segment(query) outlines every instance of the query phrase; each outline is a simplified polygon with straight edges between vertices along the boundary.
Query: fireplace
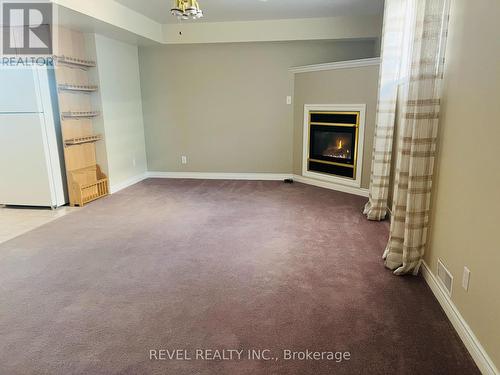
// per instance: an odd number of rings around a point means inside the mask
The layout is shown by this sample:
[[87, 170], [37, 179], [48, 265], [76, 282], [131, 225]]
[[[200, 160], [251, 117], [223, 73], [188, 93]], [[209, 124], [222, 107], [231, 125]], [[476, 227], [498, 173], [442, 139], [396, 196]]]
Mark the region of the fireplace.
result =
[[311, 108], [306, 108], [305, 118], [304, 147], [305, 156], [304, 161], [304, 175], [360, 187], [360, 175], [358, 170], [361, 166], [359, 162], [360, 143], [360, 128], [364, 113], [364, 106], [358, 110], [338, 110]]

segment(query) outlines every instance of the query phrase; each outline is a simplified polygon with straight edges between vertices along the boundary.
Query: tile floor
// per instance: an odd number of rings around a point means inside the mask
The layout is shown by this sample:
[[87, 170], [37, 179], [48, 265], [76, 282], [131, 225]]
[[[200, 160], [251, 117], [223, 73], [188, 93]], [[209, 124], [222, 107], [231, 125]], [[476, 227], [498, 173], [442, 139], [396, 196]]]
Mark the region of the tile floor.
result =
[[64, 206], [54, 210], [47, 208], [24, 207], [14, 206], [0, 206], [0, 243], [2, 243], [36, 228], [40, 226], [65, 215], [79, 209], [74, 207]]

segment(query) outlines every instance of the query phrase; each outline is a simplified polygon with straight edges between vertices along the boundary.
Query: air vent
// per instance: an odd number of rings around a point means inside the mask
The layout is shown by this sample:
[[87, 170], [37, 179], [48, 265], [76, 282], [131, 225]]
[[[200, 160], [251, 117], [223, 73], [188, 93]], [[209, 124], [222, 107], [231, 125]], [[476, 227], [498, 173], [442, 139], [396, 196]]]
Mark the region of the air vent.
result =
[[453, 278], [452, 274], [451, 274], [441, 261], [442, 260], [438, 259], [437, 267], [438, 279], [440, 280], [441, 284], [445, 289], [447, 292], [450, 297], [452, 293]]

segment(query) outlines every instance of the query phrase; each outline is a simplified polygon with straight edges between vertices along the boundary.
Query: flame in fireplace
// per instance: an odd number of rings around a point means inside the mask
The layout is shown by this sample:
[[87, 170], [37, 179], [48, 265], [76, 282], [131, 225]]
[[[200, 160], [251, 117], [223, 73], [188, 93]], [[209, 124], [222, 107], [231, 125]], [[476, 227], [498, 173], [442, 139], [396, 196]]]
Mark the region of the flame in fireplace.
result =
[[336, 158], [347, 159], [351, 159], [352, 155], [351, 154], [352, 149], [351, 143], [347, 137], [349, 135], [339, 135], [330, 141], [330, 145], [323, 150], [322, 156]]

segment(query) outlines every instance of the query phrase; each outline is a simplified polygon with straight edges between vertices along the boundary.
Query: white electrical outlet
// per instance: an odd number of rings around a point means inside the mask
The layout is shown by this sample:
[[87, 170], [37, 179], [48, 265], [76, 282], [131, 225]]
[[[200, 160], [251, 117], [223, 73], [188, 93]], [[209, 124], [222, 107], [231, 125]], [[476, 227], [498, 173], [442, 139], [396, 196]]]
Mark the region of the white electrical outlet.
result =
[[134, 156], [132, 161], [134, 168], [136, 165], [136, 159]]
[[470, 278], [470, 270], [466, 267], [464, 266], [463, 276], [462, 281], [462, 287], [467, 291], [468, 291]]
[[187, 164], [187, 156], [181, 156], [181, 163], [183, 164]]
[[291, 96], [287, 96], [286, 99], [286, 101], [287, 105], [291, 105], [292, 103], [292, 98]]

